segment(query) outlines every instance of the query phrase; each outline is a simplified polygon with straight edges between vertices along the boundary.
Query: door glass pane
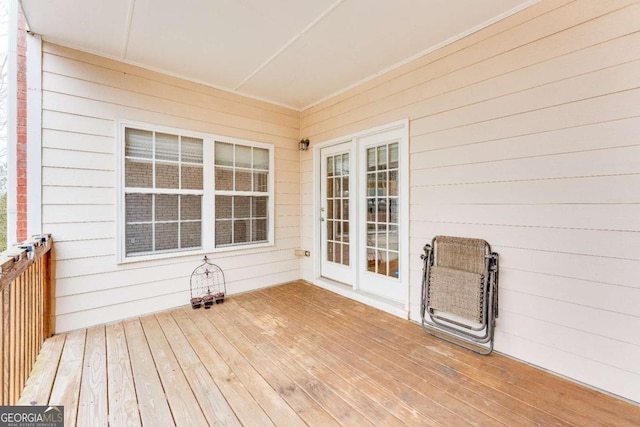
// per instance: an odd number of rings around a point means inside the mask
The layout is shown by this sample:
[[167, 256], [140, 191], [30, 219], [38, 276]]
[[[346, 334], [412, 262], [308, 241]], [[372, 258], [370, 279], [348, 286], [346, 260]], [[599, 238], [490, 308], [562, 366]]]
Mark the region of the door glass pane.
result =
[[334, 168], [334, 164], [333, 157], [327, 157], [327, 176], [330, 177], [334, 176], [335, 175]]
[[369, 148], [371, 149], [367, 149], [367, 171], [374, 171], [376, 168], [376, 150], [373, 148]]
[[349, 153], [327, 156], [326, 163], [327, 168], [326, 189], [326, 228], [327, 261], [349, 266], [350, 260], [348, 253], [349, 249], [349, 245], [340, 242], [348, 242], [349, 238], [348, 234], [349, 230], [345, 219], [348, 220], [349, 176]]
[[398, 143], [394, 143], [389, 145], [389, 168], [392, 169], [398, 168], [398, 163], [399, 159], [398, 154]]
[[387, 169], [387, 147], [386, 145], [382, 145], [377, 148], [377, 165], [379, 170], [382, 170]]
[[367, 257], [368, 263], [367, 270], [385, 276], [397, 278], [398, 274], [399, 237], [398, 228], [398, 190], [397, 186], [398, 174], [398, 143], [384, 144], [367, 150], [367, 200]]

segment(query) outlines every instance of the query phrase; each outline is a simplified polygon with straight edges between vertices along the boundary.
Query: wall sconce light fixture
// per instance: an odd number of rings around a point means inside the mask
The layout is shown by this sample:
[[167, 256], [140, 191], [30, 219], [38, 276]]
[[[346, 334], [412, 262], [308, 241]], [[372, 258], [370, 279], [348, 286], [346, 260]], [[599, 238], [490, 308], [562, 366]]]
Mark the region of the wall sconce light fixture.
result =
[[304, 151], [308, 150], [310, 142], [309, 139], [301, 139], [298, 145], [299, 151]]

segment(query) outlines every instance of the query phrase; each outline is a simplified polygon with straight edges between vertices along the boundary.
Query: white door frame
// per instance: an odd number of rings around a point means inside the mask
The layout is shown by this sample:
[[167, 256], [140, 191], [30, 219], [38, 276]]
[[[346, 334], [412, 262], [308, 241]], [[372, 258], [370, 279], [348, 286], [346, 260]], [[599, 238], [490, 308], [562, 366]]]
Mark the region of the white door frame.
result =
[[[408, 318], [409, 311], [409, 182], [409, 119], [398, 121], [335, 138], [313, 145], [313, 249], [313, 283], [321, 287], [404, 318]], [[399, 273], [402, 285], [406, 290], [404, 300], [400, 303], [387, 300], [360, 290], [358, 285], [360, 276], [356, 275], [355, 286], [348, 286], [321, 277], [321, 244], [320, 233], [322, 224], [320, 208], [321, 204], [320, 184], [321, 166], [321, 150], [330, 146], [349, 142], [353, 142], [355, 154], [359, 151], [358, 139], [396, 129], [402, 129], [402, 138], [399, 149], [399, 159], [401, 166], [399, 193], [399, 231], [400, 237], [399, 246], [400, 254]], [[360, 166], [356, 164], [356, 169], [351, 175], [360, 181]], [[355, 220], [353, 226], [360, 226]], [[351, 232], [359, 233], [358, 229]]]

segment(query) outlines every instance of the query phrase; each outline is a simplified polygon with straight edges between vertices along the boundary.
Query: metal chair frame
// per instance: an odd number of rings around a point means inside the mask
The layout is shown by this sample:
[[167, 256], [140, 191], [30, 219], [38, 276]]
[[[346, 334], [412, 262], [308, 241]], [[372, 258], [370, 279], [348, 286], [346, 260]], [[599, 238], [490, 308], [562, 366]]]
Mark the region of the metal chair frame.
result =
[[485, 241], [484, 271], [482, 285], [482, 297], [484, 301], [482, 316], [482, 321], [474, 325], [470, 323], [464, 323], [448, 316], [448, 313], [429, 307], [430, 273], [431, 268], [434, 264], [435, 254], [438, 249], [438, 236], [435, 236], [431, 243], [424, 246], [424, 254], [420, 256], [424, 263], [423, 268], [421, 310], [422, 325], [424, 332], [483, 355], [489, 355], [493, 350], [493, 346], [495, 326], [495, 320], [498, 316], [498, 273], [499, 257], [496, 252], [492, 252], [489, 244]]

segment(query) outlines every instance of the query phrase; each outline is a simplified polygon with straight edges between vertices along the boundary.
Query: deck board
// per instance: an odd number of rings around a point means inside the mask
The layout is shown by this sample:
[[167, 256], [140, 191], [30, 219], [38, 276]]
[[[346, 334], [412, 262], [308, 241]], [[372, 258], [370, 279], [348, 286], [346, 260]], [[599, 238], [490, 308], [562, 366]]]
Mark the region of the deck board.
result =
[[166, 336], [168, 341], [187, 380], [209, 425], [234, 426], [240, 426], [238, 419], [202, 363], [175, 321], [170, 314], [165, 312], [156, 316]]
[[46, 341], [21, 397], [20, 404], [64, 404], [66, 425], [154, 426], [191, 425], [329, 426], [374, 425], [465, 425], [488, 426], [515, 425], [601, 426], [640, 425], [640, 406], [606, 395], [500, 355], [480, 356], [424, 334], [420, 326], [302, 282], [296, 282], [227, 298], [207, 311], [185, 307], [144, 317], [56, 336]]
[[[87, 330], [78, 330], [68, 334], [65, 341], [52, 391], [49, 401], [49, 405], [63, 405], [65, 409], [64, 414], [64, 426], [75, 426], [77, 417], [81, 380], [82, 380], [84, 352], [86, 335]], [[26, 401], [32, 400], [27, 398]]]
[[106, 326], [107, 365], [108, 387], [109, 417], [109, 423], [112, 425], [120, 425], [134, 427], [141, 426], [140, 414], [137, 407], [137, 402], [136, 393], [128, 347], [123, 324], [119, 322]]
[[188, 427], [206, 426], [207, 422], [194, 394], [184, 374], [180, 367], [174, 354], [155, 316], [142, 317], [141, 322], [150, 347], [159, 376], [176, 425]]
[[108, 420], [107, 416], [108, 412], [107, 407], [107, 381], [105, 327], [103, 326], [88, 328], [87, 332], [84, 356], [83, 361], [83, 373], [81, 383], [77, 421], [78, 426], [107, 426]]
[[[173, 311], [173, 316], [205, 367], [243, 425], [262, 425], [266, 426], [273, 425], [270, 419], [240, 379], [229, 366], [208, 339], [212, 329], [202, 316], [194, 316], [198, 321], [192, 321], [190, 309]], [[204, 333], [201, 331], [197, 324], [203, 322]]]
[[174, 425], [172, 416], [152, 355], [140, 321], [137, 319], [124, 322], [124, 328], [129, 349], [129, 353], [140, 415], [143, 425], [150, 426], [170, 426]]

